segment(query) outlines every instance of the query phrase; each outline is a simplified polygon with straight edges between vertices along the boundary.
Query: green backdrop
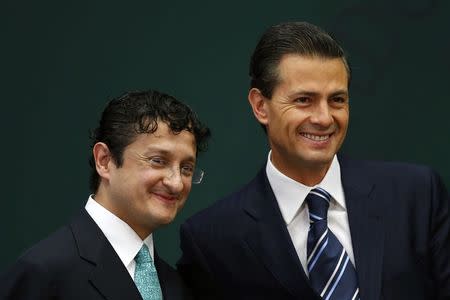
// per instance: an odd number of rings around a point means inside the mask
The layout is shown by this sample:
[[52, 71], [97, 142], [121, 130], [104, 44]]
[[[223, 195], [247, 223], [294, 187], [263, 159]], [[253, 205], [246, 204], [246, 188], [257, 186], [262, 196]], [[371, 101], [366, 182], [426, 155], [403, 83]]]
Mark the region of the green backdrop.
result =
[[214, 135], [208, 153], [200, 157], [200, 165], [207, 171], [204, 183], [194, 187], [185, 207], [174, 223], [156, 233], [156, 243], [161, 256], [173, 264], [179, 256], [178, 229], [181, 221], [247, 182], [264, 163], [267, 153], [265, 137], [252, 115], [246, 99], [248, 87], [247, 69], [250, 55], [260, 35], [271, 24], [289, 20], [306, 20], [321, 26], [335, 35], [348, 52], [353, 71], [351, 91], [351, 124], [343, 151], [356, 157], [386, 160], [399, 160], [430, 165], [439, 172], [450, 188], [450, 123], [449, 119], [450, 29], [450, 2], [445, 0], [303, 1], [241, 1], [234, 3], [227, 1], [41, 1], [7, 1], [1, 3], [1, 64], [2, 186], [0, 271], [7, 267], [27, 248], [63, 224], [86, 203], [88, 193], [89, 129], [95, 127], [100, 113], [108, 99], [128, 90], [154, 88], [171, 94], [188, 103], [211, 128]]

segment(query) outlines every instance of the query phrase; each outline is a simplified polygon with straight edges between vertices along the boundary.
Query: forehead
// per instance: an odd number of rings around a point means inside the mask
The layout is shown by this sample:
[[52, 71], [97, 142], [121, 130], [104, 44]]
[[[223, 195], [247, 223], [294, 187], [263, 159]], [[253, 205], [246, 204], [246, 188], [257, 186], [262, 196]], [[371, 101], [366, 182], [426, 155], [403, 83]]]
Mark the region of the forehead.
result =
[[127, 149], [137, 150], [143, 154], [150, 152], [156, 152], [169, 155], [176, 157], [195, 157], [196, 153], [196, 144], [195, 137], [191, 131], [183, 130], [178, 133], [174, 133], [165, 122], [160, 121], [156, 122], [158, 126], [155, 132], [138, 134], [133, 142], [127, 146]]
[[327, 83], [328, 84], [333, 84], [342, 88], [348, 88], [348, 75], [346, 67], [342, 59], [340, 58], [327, 58], [315, 56], [305, 56], [294, 54], [283, 55], [278, 66], [278, 73], [279, 81], [278, 85], [289, 84], [318, 85]]

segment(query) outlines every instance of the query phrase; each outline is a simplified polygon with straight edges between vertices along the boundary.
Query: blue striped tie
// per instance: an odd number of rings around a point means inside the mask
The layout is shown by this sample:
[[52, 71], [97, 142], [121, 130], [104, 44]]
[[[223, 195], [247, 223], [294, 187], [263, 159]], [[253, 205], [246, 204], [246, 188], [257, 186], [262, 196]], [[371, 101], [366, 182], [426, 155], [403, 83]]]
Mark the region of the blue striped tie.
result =
[[307, 266], [309, 275], [310, 283], [314, 290], [325, 300], [359, 300], [359, 292], [355, 268], [354, 267], [343, 247], [336, 237], [328, 227], [327, 222], [327, 214], [331, 196], [323, 189], [319, 188], [315, 188], [307, 195], [306, 200], [308, 205], [310, 221], [310, 225], [307, 244]]
[[156, 269], [152, 259], [150, 255], [149, 250], [146, 244], [143, 245], [138, 253], [135, 258], [136, 265], [135, 272], [134, 280], [137, 287], [141, 295], [143, 300], [162, 300], [162, 292], [160, 286]]

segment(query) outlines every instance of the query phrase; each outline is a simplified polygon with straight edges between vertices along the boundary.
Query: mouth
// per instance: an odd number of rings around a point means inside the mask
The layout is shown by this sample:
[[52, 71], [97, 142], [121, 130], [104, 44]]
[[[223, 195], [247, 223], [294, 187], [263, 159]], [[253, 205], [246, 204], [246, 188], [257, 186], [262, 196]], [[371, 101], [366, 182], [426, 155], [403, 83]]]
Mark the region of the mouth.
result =
[[173, 203], [177, 201], [178, 199], [179, 198], [175, 195], [165, 193], [157, 192], [153, 192], [153, 196], [154, 195], [160, 200], [167, 203]]
[[317, 142], [323, 142], [329, 140], [333, 133], [324, 135], [318, 135], [309, 133], [301, 132], [300, 135], [310, 140]]

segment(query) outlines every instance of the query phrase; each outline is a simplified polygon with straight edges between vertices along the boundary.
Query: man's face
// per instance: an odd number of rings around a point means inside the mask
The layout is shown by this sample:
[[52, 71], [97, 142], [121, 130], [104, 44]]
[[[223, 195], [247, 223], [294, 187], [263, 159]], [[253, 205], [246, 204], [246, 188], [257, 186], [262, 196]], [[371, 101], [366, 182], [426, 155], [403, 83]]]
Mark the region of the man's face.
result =
[[177, 134], [173, 134], [166, 123], [158, 121], [158, 129], [153, 133], [138, 135], [134, 142], [126, 147], [123, 154], [123, 164], [118, 168], [113, 161], [109, 163], [111, 167], [107, 189], [109, 210], [127, 223], [143, 238], [160, 226], [170, 223], [175, 217], [178, 211], [183, 207], [191, 188], [191, 178], [188, 173], [195, 167], [196, 157], [196, 146], [194, 134], [184, 130]]
[[[288, 176], [306, 184], [310, 183], [317, 184], [324, 176], [334, 156], [344, 141], [348, 125], [349, 115], [348, 76], [344, 65], [341, 59], [331, 59], [315, 57], [305, 57], [297, 55], [286, 55], [281, 59], [278, 70], [280, 82], [274, 89], [272, 97], [263, 102], [268, 117], [264, 120], [272, 153], [272, 161], [277, 168]], [[300, 176], [300, 172], [306, 173]], [[322, 178], [312, 179], [318, 176]]]

